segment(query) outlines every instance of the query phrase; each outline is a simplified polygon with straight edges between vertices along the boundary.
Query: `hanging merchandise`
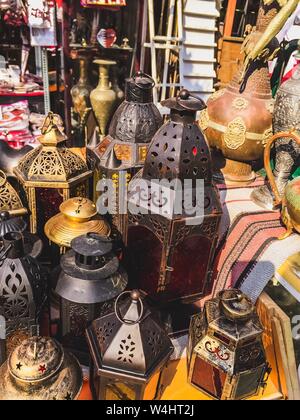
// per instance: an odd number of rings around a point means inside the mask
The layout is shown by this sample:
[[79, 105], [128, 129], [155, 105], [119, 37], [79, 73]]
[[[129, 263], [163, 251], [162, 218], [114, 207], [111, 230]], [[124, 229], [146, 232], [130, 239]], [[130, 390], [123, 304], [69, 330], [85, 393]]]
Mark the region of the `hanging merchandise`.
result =
[[46, 301], [47, 277], [45, 271], [36, 259], [36, 255], [27, 254], [25, 250], [23, 237], [21, 233], [13, 232], [5, 234], [2, 239], [3, 243], [3, 249], [1, 253], [0, 282], [0, 298], [1, 302], [0, 306], [1, 314], [6, 319], [6, 336], [7, 354], [10, 354], [14, 347], [20, 343], [20, 339], [30, 336], [33, 330], [39, 325], [41, 313]]
[[203, 312], [193, 317], [191, 322], [188, 352], [188, 379], [191, 384], [215, 399], [224, 400], [242, 400], [257, 395], [266, 385], [270, 369], [266, 359], [262, 338], [263, 330], [254, 306], [249, 298], [238, 290], [228, 290], [220, 293], [217, 298], [206, 302]]
[[[104, 138], [95, 149], [94, 152], [99, 161], [98, 166], [101, 178], [113, 180], [116, 188], [118, 202], [118, 194], [120, 173], [126, 173], [127, 184], [144, 164], [150, 143], [155, 133], [162, 126], [162, 118], [157, 108], [153, 103], [153, 79], [149, 76], [139, 72], [132, 78], [126, 80], [126, 87], [125, 100], [120, 106], [114, 115], [109, 128], [109, 135]], [[122, 235], [126, 235], [125, 216], [120, 214], [120, 209], [116, 208], [116, 213], [113, 217], [113, 223]]]
[[11, 26], [16, 27], [22, 26], [28, 23], [27, 8], [27, 4], [25, 0], [3, 0], [0, 4], [0, 9], [4, 10], [5, 11], [3, 19], [5, 23], [6, 24]]
[[93, 322], [91, 326], [87, 331], [87, 335], [92, 361], [90, 371], [90, 383], [94, 399], [99, 400], [129, 400], [134, 401], [159, 399], [161, 395], [165, 368], [174, 350], [171, 341], [163, 329], [157, 322], [155, 317], [148, 308], [139, 291], [123, 293], [131, 296], [121, 303], [121, 295], [115, 304], [115, 311]]
[[26, 192], [30, 211], [30, 228], [32, 233], [43, 233], [45, 223], [52, 217], [58, 213], [60, 204], [72, 197], [77, 196], [84, 197], [88, 195], [88, 181], [92, 174], [88, 168], [84, 160], [69, 150], [65, 145], [66, 137], [63, 131], [61, 117], [50, 112], [42, 128], [42, 135], [39, 140], [42, 145], [27, 154], [19, 163], [14, 172]]
[[[216, 92], [208, 99], [208, 108], [201, 113], [200, 124], [214, 152], [214, 160], [217, 179], [222, 183], [226, 182], [233, 183], [250, 183], [256, 178], [252, 168], [252, 164], [262, 159], [265, 146], [273, 134], [272, 124], [273, 104], [268, 65], [268, 60], [257, 63], [253, 63], [246, 76], [243, 87], [241, 83], [243, 70], [242, 66], [231, 82], [227, 87]], [[250, 39], [259, 39], [262, 35], [280, 8], [278, 2], [270, 1], [271, 5], [264, 4], [267, 2], [262, 0], [260, 6], [256, 27], [256, 31], [249, 35]], [[239, 91], [244, 87], [243, 93]]]
[[81, 5], [84, 7], [93, 7], [102, 6], [115, 7], [126, 6], [126, 0], [81, 0]]
[[[273, 124], [275, 134], [276, 133], [292, 130], [300, 130], [300, 109], [299, 105], [300, 95], [300, 63], [293, 73], [292, 77], [281, 85], [277, 93], [275, 102]], [[275, 145], [276, 151], [274, 175], [280, 196], [284, 196], [286, 186], [296, 164], [300, 154], [300, 148], [297, 142], [288, 137], [284, 138], [278, 139]], [[272, 210], [274, 203], [274, 197], [268, 184], [254, 190], [251, 197], [255, 203], [264, 208]], [[294, 58], [300, 59], [300, 51], [298, 46], [298, 51]], [[291, 53], [285, 58], [288, 63]], [[289, 43], [285, 48], [289, 51]], [[277, 64], [280, 66], [280, 62]]]
[[72, 249], [63, 256], [61, 260], [61, 271], [56, 288], [56, 292], [60, 297], [61, 330], [62, 340], [65, 347], [70, 349], [79, 357], [81, 362], [87, 364], [88, 362], [88, 351], [85, 338], [85, 330], [94, 319], [112, 311], [114, 300], [125, 290], [128, 280], [126, 272], [120, 264], [118, 258], [113, 251], [113, 244], [111, 240], [94, 233], [87, 233], [89, 234], [74, 239], [71, 244]]
[[54, 0], [27, 0], [28, 4], [28, 24], [30, 28], [31, 42], [32, 46], [48, 47], [57, 46], [56, 25], [56, 4]]
[[[170, 119], [155, 135], [150, 146], [142, 173], [137, 175], [130, 186], [129, 205], [138, 206], [139, 211], [128, 211], [128, 251], [130, 262], [132, 280], [136, 286], [163, 304], [174, 301], [192, 302], [210, 293], [212, 264], [218, 239], [218, 233], [222, 212], [219, 196], [212, 180], [211, 156], [204, 136], [195, 120], [197, 111], [203, 110], [206, 106], [202, 100], [193, 96], [187, 90], [182, 90], [176, 98], [169, 99], [161, 104], [171, 110]], [[159, 189], [157, 181], [167, 180], [173, 184], [165, 189]], [[186, 179], [191, 183], [184, 193]]]
[[32, 337], [19, 345], [10, 356], [8, 360], [0, 369], [0, 400], [75, 400], [79, 397], [83, 384], [83, 379], [80, 365], [73, 355], [66, 352], [59, 343], [50, 338], [36, 337]]
[[272, 145], [278, 140], [284, 143], [286, 141], [296, 143], [298, 150], [300, 146], [300, 138], [296, 131], [277, 133], [269, 142], [265, 151], [265, 167], [267, 174], [274, 196], [273, 207], [275, 208], [282, 205], [282, 220], [288, 231], [279, 239], [284, 239], [290, 236], [294, 230], [300, 233], [300, 195], [299, 193], [300, 177], [295, 178], [293, 181], [287, 183], [283, 196], [279, 192], [271, 166], [271, 161], [270, 161]]

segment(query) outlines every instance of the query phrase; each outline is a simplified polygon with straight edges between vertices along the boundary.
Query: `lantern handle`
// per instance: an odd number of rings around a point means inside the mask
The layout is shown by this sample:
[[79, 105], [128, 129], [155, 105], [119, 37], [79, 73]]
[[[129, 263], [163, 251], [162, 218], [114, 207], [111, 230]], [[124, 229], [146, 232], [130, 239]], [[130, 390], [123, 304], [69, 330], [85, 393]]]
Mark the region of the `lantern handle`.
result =
[[5, 184], [7, 180], [7, 176], [3, 170], [0, 170], [0, 187], [1, 187]]
[[144, 77], [149, 79], [152, 83], [152, 88], [156, 87], [155, 86], [155, 82], [153, 78], [149, 75], [146, 73], [142, 71], [138, 71], [133, 77], [133, 79], [136, 84], [140, 89], [144, 90], [148, 90], [148, 88], [145, 88], [142, 84], [136, 83], [136, 78], [139, 77]]
[[[115, 302], [115, 314], [118, 320], [123, 324], [124, 324], [132, 326], [138, 324], [141, 320], [143, 316], [144, 312], [144, 306], [142, 300], [138, 291], [125, 291], [119, 295]], [[135, 321], [129, 320], [122, 317], [118, 304], [120, 300], [123, 296], [127, 295], [130, 294], [132, 298], [132, 301], [135, 301], [140, 303], [141, 308], [141, 312], [137, 320]]]

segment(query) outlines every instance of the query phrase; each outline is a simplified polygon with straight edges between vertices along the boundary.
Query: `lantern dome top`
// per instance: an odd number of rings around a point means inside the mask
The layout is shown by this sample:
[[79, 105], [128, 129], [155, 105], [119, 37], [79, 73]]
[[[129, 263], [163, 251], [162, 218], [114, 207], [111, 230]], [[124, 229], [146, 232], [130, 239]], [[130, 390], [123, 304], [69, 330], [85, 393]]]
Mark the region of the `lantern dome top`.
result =
[[3, 211], [7, 212], [11, 215], [24, 215], [28, 212], [24, 207], [18, 194], [11, 184], [8, 182], [6, 174], [0, 169], [0, 211], [3, 212]]
[[83, 382], [80, 365], [74, 357], [64, 351], [61, 345], [51, 338], [37, 337], [32, 337], [25, 341], [12, 352], [8, 360], [0, 369], [0, 400], [71, 400], [77, 398], [81, 390]]
[[42, 128], [42, 135], [39, 140], [41, 145], [28, 153], [21, 159], [18, 166], [14, 171], [17, 177], [24, 181], [41, 182], [47, 182], [51, 181], [62, 182], [66, 182], [84, 173], [88, 172], [88, 168], [84, 160], [63, 145], [66, 139], [61, 126], [61, 120], [59, 116], [52, 113], [49, 113]]
[[[157, 322], [151, 313], [138, 291], [126, 292], [117, 299], [115, 306], [115, 312], [107, 315], [93, 322], [87, 332], [90, 349], [93, 354], [99, 354], [100, 358], [97, 361], [99, 371], [103, 372], [118, 373], [142, 379], [147, 379], [168, 360], [174, 350], [172, 343], [165, 331]], [[120, 301], [126, 293], [127, 297], [120, 305]]]
[[68, 200], [64, 202], [60, 205], [60, 210], [62, 214], [68, 217], [73, 219], [85, 221], [90, 219], [97, 215], [97, 209], [95, 204], [90, 200], [86, 198], [80, 197], [76, 197]]
[[192, 94], [186, 89], [182, 89], [179, 93], [177, 97], [166, 99], [168, 100], [162, 101], [162, 106], [164, 106], [172, 110], [182, 111], [186, 111], [195, 112], [203, 110], [207, 107], [204, 101], [200, 98]]
[[92, 233], [87, 233], [86, 235], [76, 238], [72, 241], [71, 245], [73, 250], [78, 254], [85, 256], [101, 257], [106, 255], [112, 252], [113, 248], [113, 244], [111, 239]]
[[26, 230], [27, 226], [27, 224], [23, 218], [21, 217], [11, 217], [9, 212], [7, 211], [2, 211], [0, 214], [0, 237], [3, 237], [6, 233], [13, 232], [22, 232], [22, 233]]

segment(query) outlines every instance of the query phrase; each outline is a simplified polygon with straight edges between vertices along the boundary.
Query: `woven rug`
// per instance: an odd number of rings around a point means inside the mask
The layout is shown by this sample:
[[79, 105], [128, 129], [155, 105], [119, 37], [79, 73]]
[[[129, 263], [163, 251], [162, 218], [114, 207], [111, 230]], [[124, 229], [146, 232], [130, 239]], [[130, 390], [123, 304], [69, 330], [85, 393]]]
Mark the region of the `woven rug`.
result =
[[282, 263], [291, 255], [300, 250], [300, 236], [295, 234], [283, 241], [278, 239], [285, 231], [285, 227], [282, 225], [279, 212], [265, 211], [252, 202], [250, 197], [252, 190], [264, 182], [260, 179], [256, 183], [248, 187], [238, 188], [227, 188], [219, 186], [220, 194], [223, 207], [223, 215], [220, 232], [220, 239], [214, 266], [214, 285], [213, 296], [225, 288], [237, 287], [243, 290], [255, 303], [270, 279], [271, 280]]

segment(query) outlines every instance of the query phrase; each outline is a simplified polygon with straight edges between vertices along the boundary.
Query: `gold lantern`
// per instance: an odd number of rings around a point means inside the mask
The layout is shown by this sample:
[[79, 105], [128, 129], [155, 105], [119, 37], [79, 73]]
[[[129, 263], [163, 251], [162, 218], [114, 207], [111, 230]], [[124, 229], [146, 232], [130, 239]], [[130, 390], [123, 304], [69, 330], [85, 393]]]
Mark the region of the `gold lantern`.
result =
[[27, 196], [30, 212], [30, 228], [32, 233], [37, 233], [51, 217], [58, 213], [61, 202], [65, 201], [72, 197], [88, 195], [88, 181], [92, 174], [84, 160], [68, 149], [65, 145], [66, 136], [64, 134], [61, 127], [61, 120], [59, 116], [49, 112], [42, 128], [42, 135], [40, 139], [41, 146], [28, 153], [19, 163], [14, 172], [25, 191]]
[[63, 254], [67, 248], [71, 248], [71, 243], [73, 239], [88, 233], [96, 233], [102, 236], [110, 236], [111, 230], [108, 223], [99, 215], [98, 215], [96, 206], [90, 199], [79, 197], [75, 197], [63, 202], [60, 207], [60, 213], [55, 216], [48, 221], [45, 226], [45, 233], [48, 239], [53, 243], [57, 245], [61, 248]]
[[21, 200], [17, 192], [9, 182], [8, 182], [6, 174], [0, 169], [0, 211], [3, 212], [3, 211], [8, 212], [12, 216], [21, 216], [27, 214], [27, 210], [23, 205]]

